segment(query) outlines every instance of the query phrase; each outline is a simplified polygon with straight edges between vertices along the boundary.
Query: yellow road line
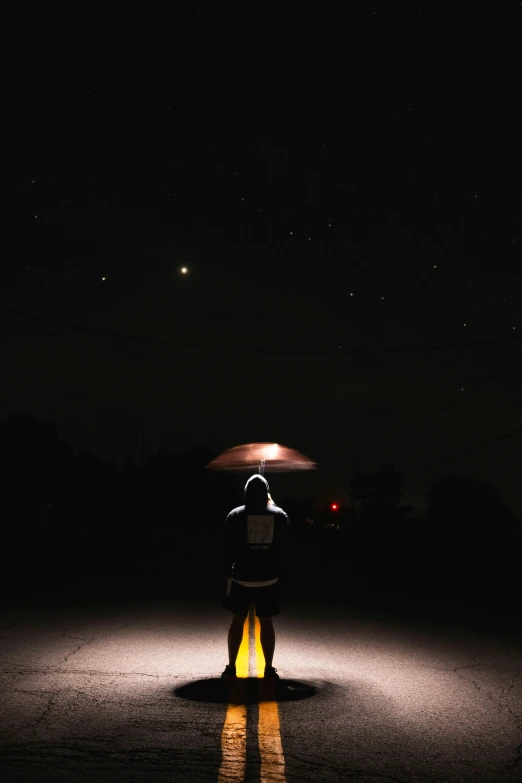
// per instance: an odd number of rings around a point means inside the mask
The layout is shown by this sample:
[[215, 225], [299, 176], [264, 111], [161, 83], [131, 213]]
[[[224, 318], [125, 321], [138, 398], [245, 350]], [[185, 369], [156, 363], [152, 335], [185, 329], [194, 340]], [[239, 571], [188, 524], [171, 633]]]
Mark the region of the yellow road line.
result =
[[[230, 694], [231, 700], [228, 707], [223, 728], [221, 740], [222, 760], [218, 775], [218, 783], [243, 783], [246, 765], [246, 743], [247, 705], [240, 702], [245, 700], [241, 698], [245, 683], [232, 683]], [[247, 618], [243, 630], [243, 637], [236, 663], [236, 671], [238, 678], [248, 678], [248, 649], [249, 627]]]
[[249, 618], [248, 614], [243, 627], [243, 636], [242, 640], [236, 661], [236, 673], [238, 678], [248, 678], [249, 672]]
[[258, 678], [264, 678], [264, 673], [265, 661], [263, 651], [261, 646], [260, 637], [260, 622], [257, 616], [255, 616], [255, 650], [256, 672]]
[[[236, 663], [237, 677], [243, 679], [248, 677], [249, 669], [249, 639], [251, 622], [255, 630], [255, 644], [251, 654], [256, 657], [254, 669], [261, 680], [259, 684], [258, 741], [261, 759], [260, 779], [261, 783], [286, 783], [284, 757], [281, 740], [278, 706], [275, 696], [275, 683], [263, 681], [265, 661], [260, 641], [260, 622], [251, 610], [246, 620], [243, 631], [243, 637]], [[246, 736], [247, 706], [240, 701], [245, 701], [244, 683], [232, 683], [230, 690], [230, 700], [221, 737], [222, 761], [218, 776], [218, 783], [243, 783], [246, 766]]]
[[[259, 707], [258, 720], [258, 741], [261, 759], [260, 783], [286, 783], [285, 770], [285, 762], [281, 739], [278, 706], [275, 696], [276, 682], [260, 682], [260, 691]], [[260, 622], [256, 615], [255, 620], [255, 648], [257, 677], [263, 679], [265, 662], [260, 640]], [[271, 699], [265, 701], [263, 697]]]
[[242, 783], [245, 775], [246, 761], [246, 731], [247, 709], [246, 705], [240, 705], [230, 704], [228, 708], [221, 739], [222, 760], [218, 775], [218, 783]]

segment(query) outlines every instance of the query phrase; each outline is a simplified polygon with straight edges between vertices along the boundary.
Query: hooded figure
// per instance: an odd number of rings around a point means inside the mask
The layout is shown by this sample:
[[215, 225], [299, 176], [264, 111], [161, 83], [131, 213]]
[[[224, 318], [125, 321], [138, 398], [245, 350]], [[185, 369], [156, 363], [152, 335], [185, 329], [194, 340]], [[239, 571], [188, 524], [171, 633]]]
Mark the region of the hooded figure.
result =
[[232, 575], [233, 580], [244, 585], [260, 586], [277, 581], [281, 538], [286, 531], [289, 521], [287, 514], [272, 502], [269, 493], [269, 485], [266, 479], [259, 474], [254, 474], [247, 481], [245, 487], [245, 505], [237, 507], [230, 512], [225, 522], [224, 554], [226, 571]]
[[248, 480], [244, 488], [245, 494], [245, 506], [247, 513], [256, 514], [262, 513], [267, 507], [269, 498], [269, 486], [267, 481], [261, 474], [253, 474]]
[[226, 517], [224, 529], [224, 568], [227, 584], [227, 591], [222, 606], [233, 613], [228, 639], [229, 662], [221, 677], [232, 680], [236, 678], [235, 663], [243, 636], [244, 625], [249, 609], [253, 605], [261, 627], [260, 640], [265, 662], [265, 679], [280, 679], [272, 664], [275, 641], [275, 634], [271, 617], [280, 614], [278, 581], [280, 564], [288, 554], [282, 550], [289, 521], [287, 514], [272, 502], [269, 493], [269, 484], [261, 474], [253, 474], [245, 484], [245, 504], [234, 509]]

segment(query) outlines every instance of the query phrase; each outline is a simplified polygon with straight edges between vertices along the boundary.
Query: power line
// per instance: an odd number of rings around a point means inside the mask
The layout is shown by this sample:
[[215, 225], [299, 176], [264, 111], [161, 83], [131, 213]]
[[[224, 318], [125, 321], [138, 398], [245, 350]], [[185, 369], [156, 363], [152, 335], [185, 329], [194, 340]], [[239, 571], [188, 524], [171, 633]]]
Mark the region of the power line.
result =
[[79, 331], [105, 336], [154, 344], [159, 344], [180, 349], [186, 349], [203, 350], [213, 352], [225, 352], [251, 354], [297, 356], [335, 356], [404, 353], [419, 351], [429, 351], [455, 349], [460, 349], [476, 345], [484, 345], [502, 342], [509, 342], [520, 341], [522, 337], [500, 337], [457, 344], [441, 344], [437, 345], [374, 349], [334, 350], [311, 350], [306, 351], [252, 348], [244, 348], [228, 346], [214, 346], [192, 343], [180, 343], [154, 338], [148, 338], [135, 335], [130, 335], [92, 328], [53, 319], [20, 311], [11, 307], [4, 305], [5, 309], [19, 316], [52, 324]]
[[522, 426], [521, 426], [508, 433], [501, 435], [479, 444], [465, 451], [454, 454], [441, 460], [405, 473], [404, 476], [408, 477], [417, 473], [422, 472], [445, 463], [458, 457], [462, 456], [466, 456], [476, 451], [486, 447], [492, 444], [511, 437], [521, 432], [522, 432]]
[[[485, 384], [495, 379], [504, 373], [504, 371], [514, 364], [522, 359], [522, 353], [520, 353], [489, 375], [478, 381], [468, 389], [466, 389], [463, 396], [467, 397], [473, 393], [479, 388]], [[459, 403], [447, 403], [445, 406], [420, 422], [417, 426], [421, 426], [425, 424], [450, 409], [460, 407]]]
[[[476, 451], [502, 440], [510, 438], [522, 431], [522, 426], [521, 426], [510, 432], [501, 435], [479, 444], [467, 450], [453, 454], [443, 459], [404, 473], [405, 478], [431, 469], [452, 460], [462, 456], [466, 456]], [[299, 404], [312, 407], [332, 407], [332, 403], [317, 401], [297, 401], [293, 398], [284, 398], [278, 397], [278, 399], [282, 399], [293, 404]], [[52, 359], [59, 362], [67, 364], [79, 363], [89, 366], [89, 363], [82, 360], [71, 360], [55, 357], [50, 357], [39, 352], [27, 349], [24, 351], [46, 359]], [[175, 384], [162, 382], [161, 385], [186, 389], [197, 390], [208, 387], [199, 387], [193, 384]], [[104, 371], [97, 368], [103, 374], [125, 380], [140, 381], [144, 379], [130, 376], [125, 376]], [[253, 392], [244, 392], [240, 390], [226, 389], [218, 389], [227, 393], [243, 393], [249, 396], [266, 396], [266, 394]], [[362, 407], [361, 403], [355, 402], [350, 405]], [[489, 406], [492, 407], [504, 407], [506, 403], [501, 403], [497, 406]], [[476, 407], [486, 407], [488, 406], [477, 405]], [[400, 407], [411, 407], [411, 402], [409, 405]], [[348, 406], [343, 403], [342, 407]], [[460, 407], [468, 407], [463, 405]]]
[[[415, 408], [437, 407], [440, 403], [418, 402], [414, 401], [395, 404], [385, 400], [368, 401], [350, 400], [341, 401], [314, 399], [302, 399], [252, 390], [214, 386], [210, 390], [208, 384], [187, 383], [180, 381], [173, 382], [163, 379], [152, 378], [148, 376], [139, 377], [108, 371], [92, 362], [83, 359], [54, 356], [27, 348], [17, 348], [18, 352], [27, 353], [43, 359], [52, 361], [69, 366], [79, 365], [89, 368], [94, 368], [102, 375], [122, 380], [148, 383], [161, 387], [200, 392], [204, 391], [208, 394], [214, 392], [250, 397], [259, 397], [290, 404], [308, 407], [337, 409], [352, 408], [375, 410], [376, 408], [409, 410]], [[499, 408], [511, 405], [519, 408], [519, 403], [477, 403], [473, 404], [457, 403], [452, 405], [461, 408]]]
[[[461, 452], [450, 456], [438, 462], [418, 468], [404, 474], [406, 477], [430, 469], [460, 456], [465, 456], [473, 451], [484, 447], [504, 438], [510, 437], [520, 431], [521, 427], [515, 431], [483, 443], [465, 452]], [[520, 353], [496, 370], [477, 382], [470, 388], [466, 391], [465, 396], [469, 396], [486, 383], [497, 378], [509, 367], [522, 359], [522, 353]], [[437, 417], [451, 408], [456, 409], [463, 406], [458, 403], [448, 403], [442, 408], [421, 421], [417, 427], [421, 426]]]

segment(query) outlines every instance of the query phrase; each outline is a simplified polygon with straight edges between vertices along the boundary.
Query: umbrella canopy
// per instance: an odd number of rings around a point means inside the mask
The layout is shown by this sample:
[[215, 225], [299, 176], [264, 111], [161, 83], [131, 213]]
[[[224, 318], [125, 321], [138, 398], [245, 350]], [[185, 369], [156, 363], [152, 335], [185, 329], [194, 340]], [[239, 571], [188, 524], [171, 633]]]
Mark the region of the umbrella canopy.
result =
[[316, 463], [296, 450], [274, 443], [252, 443], [236, 446], [227, 450], [210, 462], [206, 467], [213, 470], [250, 471], [257, 468], [262, 475], [265, 468], [272, 472], [287, 472], [316, 469]]

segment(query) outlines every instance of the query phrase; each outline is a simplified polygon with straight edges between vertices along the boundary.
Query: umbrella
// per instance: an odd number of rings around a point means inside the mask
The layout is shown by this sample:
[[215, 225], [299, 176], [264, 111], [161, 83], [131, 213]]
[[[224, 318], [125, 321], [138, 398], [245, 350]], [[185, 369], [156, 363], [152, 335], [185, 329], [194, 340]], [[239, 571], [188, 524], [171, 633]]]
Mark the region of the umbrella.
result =
[[213, 470], [251, 471], [253, 469], [257, 469], [262, 476], [266, 468], [272, 472], [289, 472], [316, 469], [316, 463], [296, 450], [274, 443], [259, 442], [240, 445], [227, 450], [210, 462], [206, 467]]

